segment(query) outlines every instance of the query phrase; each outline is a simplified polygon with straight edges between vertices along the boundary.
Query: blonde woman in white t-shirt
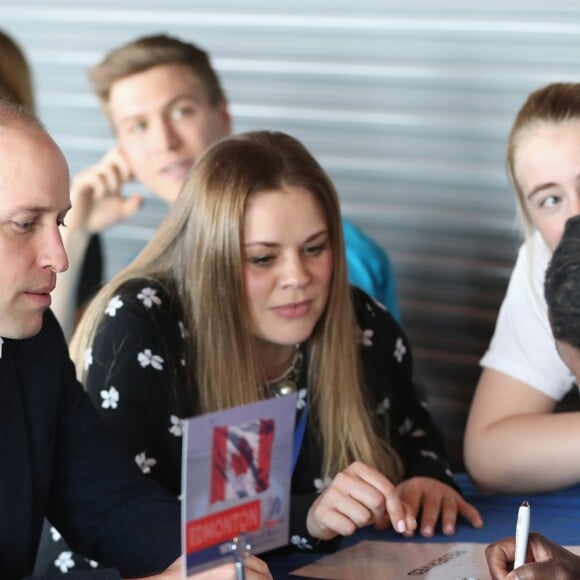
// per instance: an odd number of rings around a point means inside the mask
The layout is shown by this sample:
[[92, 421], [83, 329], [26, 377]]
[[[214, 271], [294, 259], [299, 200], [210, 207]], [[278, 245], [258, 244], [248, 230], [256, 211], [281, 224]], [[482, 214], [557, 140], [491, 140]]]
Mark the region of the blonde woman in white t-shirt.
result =
[[573, 385], [573, 377], [558, 355], [550, 329], [543, 292], [544, 274], [552, 253], [561, 238], [567, 218], [580, 213], [580, 83], [554, 83], [541, 88], [529, 95], [516, 118], [509, 137], [506, 163], [508, 176], [515, 192], [526, 229], [526, 240], [519, 252], [504, 301], [500, 310], [493, 339], [481, 362], [483, 369], [474, 397], [467, 425], [464, 448], [466, 466], [475, 483], [488, 491], [530, 493], [551, 490], [580, 482], [580, 418], [578, 413], [553, 413], [554, 407]]

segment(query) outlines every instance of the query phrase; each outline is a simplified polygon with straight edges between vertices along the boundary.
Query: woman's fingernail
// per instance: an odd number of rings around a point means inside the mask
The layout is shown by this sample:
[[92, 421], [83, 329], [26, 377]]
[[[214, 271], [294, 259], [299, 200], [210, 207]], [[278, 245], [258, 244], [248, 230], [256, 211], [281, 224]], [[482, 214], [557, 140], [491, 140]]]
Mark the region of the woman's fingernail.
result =
[[425, 526], [423, 529], [422, 533], [424, 536], [431, 537], [433, 534], [433, 530], [431, 526]]
[[404, 521], [402, 520], [400, 520], [397, 524], [397, 530], [402, 533], [406, 531], [406, 525]]

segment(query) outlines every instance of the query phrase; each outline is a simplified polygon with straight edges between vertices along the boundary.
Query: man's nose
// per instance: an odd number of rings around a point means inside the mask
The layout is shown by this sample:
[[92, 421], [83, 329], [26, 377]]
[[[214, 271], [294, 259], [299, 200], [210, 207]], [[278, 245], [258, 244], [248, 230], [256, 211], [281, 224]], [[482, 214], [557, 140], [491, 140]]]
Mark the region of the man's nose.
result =
[[41, 265], [44, 267], [48, 267], [56, 273], [60, 273], [66, 271], [69, 265], [61, 234], [58, 227], [54, 226], [42, 240], [42, 246], [40, 250], [41, 256]]
[[161, 119], [157, 125], [155, 133], [156, 145], [159, 150], [172, 150], [176, 148], [180, 141], [179, 136], [169, 119]]

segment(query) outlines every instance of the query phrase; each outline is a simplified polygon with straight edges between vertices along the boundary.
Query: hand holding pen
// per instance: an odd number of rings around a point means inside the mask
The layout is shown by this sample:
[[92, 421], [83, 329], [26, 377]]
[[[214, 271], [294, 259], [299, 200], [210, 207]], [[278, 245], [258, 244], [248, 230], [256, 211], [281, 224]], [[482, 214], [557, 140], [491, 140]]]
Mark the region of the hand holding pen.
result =
[[513, 564], [515, 560], [516, 546], [515, 538], [511, 537], [495, 542], [486, 548], [486, 558], [492, 580], [574, 580], [580, 578], [580, 557], [572, 553], [535, 532], [530, 532], [527, 544], [527, 563], [515, 569]]

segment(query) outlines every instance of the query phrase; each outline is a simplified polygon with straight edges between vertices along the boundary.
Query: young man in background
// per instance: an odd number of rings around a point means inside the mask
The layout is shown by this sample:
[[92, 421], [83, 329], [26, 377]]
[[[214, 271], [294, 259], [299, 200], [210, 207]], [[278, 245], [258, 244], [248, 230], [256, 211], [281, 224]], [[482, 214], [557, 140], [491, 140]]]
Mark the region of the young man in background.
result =
[[[73, 331], [75, 315], [74, 296], [87, 246], [91, 235], [133, 215], [140, 207], [143, 198], [137, 194], [127, 197], [122, 195], [123, 185], [135, 179], [158, 197], [169, 203], [175, 200], [187, 172], [207, 147], [231, 133], [232, 125], [227, 99], [206, 52], [194, 45], [166, 35], [155, 35], [141, 38], [113, 50], [101, 62], [91, 69], [89, 75], [96, 94], [117, 138], [117, 146], [106, 154], [99, 163], [81, 172], [74, 178], [71, 189], [72, 207], [63, 236], [70, 260], [70, 270], [59, 283], [55, 296], [54, 309], [68, 337]], [[383, 303], [396, 318], [400, 317], [396, 295], [394, 270], [385, 252], [352, 223], [343, 218], [349, 279]]]

